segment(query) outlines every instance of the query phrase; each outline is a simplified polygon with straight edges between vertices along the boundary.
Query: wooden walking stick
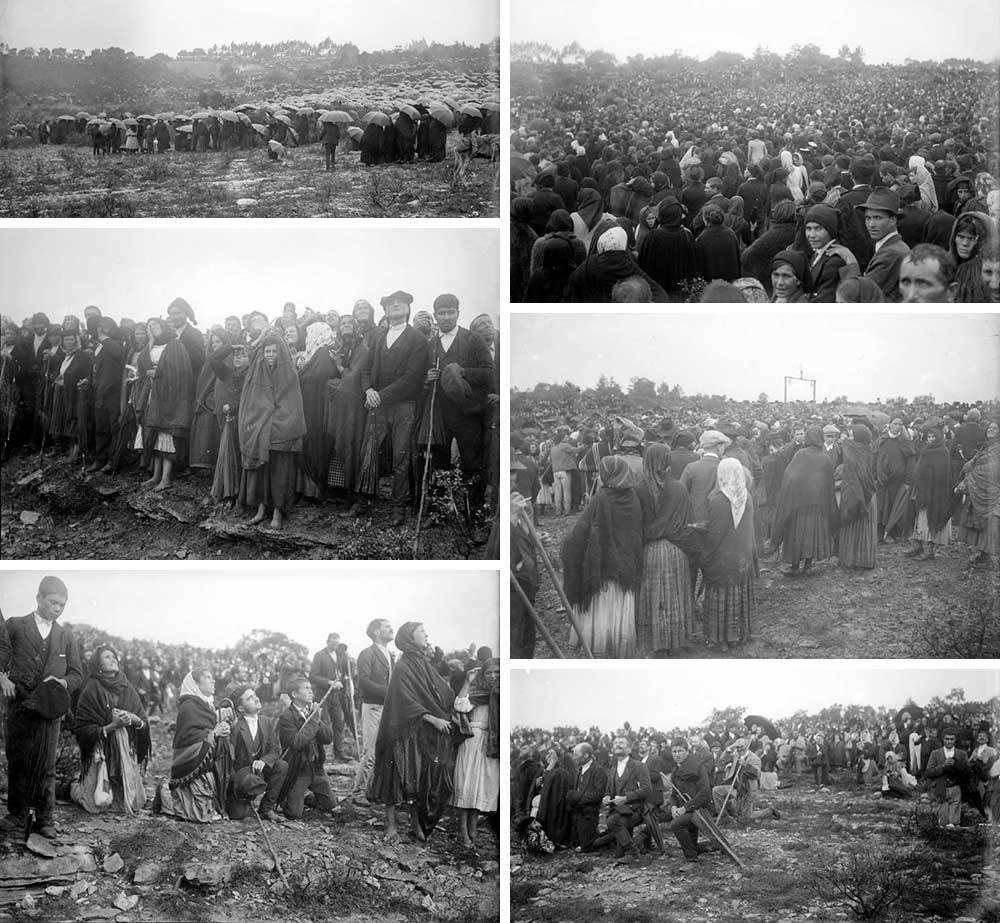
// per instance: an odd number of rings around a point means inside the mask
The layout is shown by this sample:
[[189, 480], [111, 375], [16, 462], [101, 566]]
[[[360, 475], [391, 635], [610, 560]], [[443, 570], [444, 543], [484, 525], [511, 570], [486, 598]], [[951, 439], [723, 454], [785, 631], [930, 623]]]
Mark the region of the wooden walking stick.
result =
[[280, 859], [271, 841], [255, 806], [251, 801], [249, 806], [259, 826], [269, 851], [274, 861], [276, 870], [285, 886], [287, 890], [291, 890], [291, 886], [281, 865]]
[[735, 768], [732, 782], [723, 802], [722, 807], [719, 812], [716, 823], [720, 823], [725, 811], [726, 807], [738, 781], [739, 773], [743, 763], [750, 751], [748, 746], [746, 751], [740, 757]]
[[[695, 825], [729, 857], [735, 862], [740, 869], [746, 871], [746, 866], [737, 855], [722, 832], [705, 809], [699, 808], [692, 813]], [[670, 786], [686, 805], [691, 801], [690, 797], [678, 789], [674, 783], [670, 781]]]
[[517, 580], [515, 576], [511, 573], [510, 578], [511, 584], [518, 594], [522, 602], [526, 607], [541, 634], [549, 646], [556, 658], [565, 659], [565, 656], [560, 649], [544, 624], [540, 616], [528, 598], [524, 589]]
[[[318, 703], [313, 703], [317, 705], [316, 709], [309, 714], [305, 719], [302, 726], [297, 730], [301, 731], [310, 721], [313, 717], [322, 713], [323, 706], [326, 700], [334, 690], [331, 683]], [[285, 749], [280, 758], [285, 761], [291, 749], [291, 747]]]
[[[424, 469], [421, 484], [420, 500], [412, 556], [416, 558], [419, 550], [419, 546], [422, 522], [422, 516], [424, 508], [431, 457], [431, 450], [433, 435], [433, 417], [438, 381], [436, 378], [432, 385], [427, 422], [428, 422]], [[435, 370], [439, 371], [440, 359], [436, 355], [435, 362]]]
[[579, 625], [571, 605], [557, 576], [553, 565], [534, 527], [531, 518], [523, 508], [518, 514], [522, 523], [539, 551], [546, 569], [567, 612], [568, 617], [584, 651], [586, 657], [593, 659], [594, 656]]

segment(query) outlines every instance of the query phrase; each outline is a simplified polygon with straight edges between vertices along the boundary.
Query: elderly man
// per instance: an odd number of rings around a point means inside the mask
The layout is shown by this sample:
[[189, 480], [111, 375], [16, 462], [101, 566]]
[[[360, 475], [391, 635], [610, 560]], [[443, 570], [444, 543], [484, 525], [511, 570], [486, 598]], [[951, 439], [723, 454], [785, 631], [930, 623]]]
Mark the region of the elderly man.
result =
[[53, 820], [55, 797], [55, 768], [61, 720], [69, 709], [70, 697], [82, 686], [83, 674], [77, 644], [72, 631], [56, 624], [68, 601], [68, 591], [63, 580], [47, 575], [39, 582], [35, 612], [0, 623], [0, 691], [6, 701], [6, 751], [8, 767], [8, 815], [1, 826], [8, 831], [33, 831], [49, 839], [58, 835]]
[[741, 820], [757, 820], [780, 816], [776, 810], [769, 808], [753, 809], [753, 790], [761, 775], [761, 760], [759, 755], [750, 748], [750, 741], [746, 738], [738, 738], [732, 744], [732, 761], [725, 767], [722, 784], [712, 786], [712, 798], [716, 813], [721, 813], [724, 808], [728, 815]]
[[702, 433], [699, 442], [700, 459], [687, 465], [680, 475], [680, 482], [687, 489], [691, 498], [693, 522], [708, 522], [708, 495], [716, 487], [716, 474], [720, 459], [731, 440], [719, 431], [710, 429]]
[[578, 852], [588, 850], [597, 837], [600, 808], [607, 787], [608, 779], [607, 772], [596, 763], [592, 746], [584, 741], [573, 748], [572, 755], [577, 768], [572, 789], [566, 793], [566, 799], [571, 815], [571, 828], [570, 843]]
[[865, 226], [874, 246], [874, 253], [867, 265], [864, 276], [877, 284], [882, 291], [887, 302], [898, 302], [900, 298], [900, 264], [910, 250], [897, 231], [897, 223], [900, 212], [899, 199], [896, 193], [883, 189], [873, 189], [865, 202], [855, 206], [856, 210], [863, 214]]
[[354, 782], [353, 800], [360, 804], [367, 804], [366, 789], [375, 761], [375, 746], [384, 702], [396, 657], [388, 650], [388, 644], [394, 637], [394, 631], [390, 622], [385, 619], [375, 619], [367, 625], [366, 633], [372, 642], [371, 646], [361, 651], [357, 659], [357, 678], [361, 699], [361, 715], [363, 748]]
[[969, 758], [966, 752], [956, 747], [957, 732], [954, 727], [945, 728], [942, 738], [942, 747], [931, 752], [924, 776], [931, 781], [932, 794], [939, 805], [938, 814], [939, 826], [952, 830], [961, 823], [962, 790], [967, 783], [969, 774]]
[[902, 303], [954, 303], [958, 286], [956, 279], [957, 269], [953, 257], [943, 249], [933, 244], [919, 244], [902, 259], [899, 268], [899, 288]]
[[631, 758], [631, 745], [627, 738], [617, 736], [612, 743], [612, 760], [609, 767], [603, 803], [607, 811], [607, 832], [593, 841], [592, 848], [597, 849], [611, 842], [616, 844], [616, 858], [633, 857], [638, 854], [632, 836], [632, 830], [642, 822], [647, 800], [651, 795], [652, 789], [648, 771], [640, 761]]

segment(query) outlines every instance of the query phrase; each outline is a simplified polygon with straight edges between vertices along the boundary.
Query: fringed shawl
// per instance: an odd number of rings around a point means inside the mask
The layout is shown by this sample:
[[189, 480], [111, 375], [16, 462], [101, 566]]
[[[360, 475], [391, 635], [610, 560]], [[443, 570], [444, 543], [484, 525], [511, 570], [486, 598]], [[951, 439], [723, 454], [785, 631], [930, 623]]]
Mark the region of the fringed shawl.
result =
[[197, 778], [214, 771], [214, 747], [209, 735], [217, 723], [216, 711], [203, 699], [192, 695], [184, 695], [180, 697], [174, 738], [169, 787], [173, 789], [186, 787]]

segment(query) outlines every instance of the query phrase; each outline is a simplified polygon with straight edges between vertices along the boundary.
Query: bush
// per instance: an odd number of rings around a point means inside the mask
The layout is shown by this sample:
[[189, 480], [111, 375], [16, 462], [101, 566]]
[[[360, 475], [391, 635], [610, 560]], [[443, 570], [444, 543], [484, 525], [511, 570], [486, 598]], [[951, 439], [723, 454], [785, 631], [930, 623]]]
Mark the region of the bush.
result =
[[85, 159], [78, 151], [68, 148], [60, 148], [57, 154], [64, 165], [69, 175], [73, 177], [79, 177], [85, 172], [86, 168]]
[[65, 205], [60, 217], [67, 218], [126, 218], [135, 216], [135, 206], [125, 194], [109, 191], [105, 193], [70, 202]]

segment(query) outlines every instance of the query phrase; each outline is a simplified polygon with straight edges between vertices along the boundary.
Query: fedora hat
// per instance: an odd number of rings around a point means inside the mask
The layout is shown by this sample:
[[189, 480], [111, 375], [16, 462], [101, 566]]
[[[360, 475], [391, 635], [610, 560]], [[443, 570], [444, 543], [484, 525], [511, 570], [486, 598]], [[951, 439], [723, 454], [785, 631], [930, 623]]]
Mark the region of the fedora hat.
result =
[[251, 767], [244, 767], [237, 771], [232, 782], [234, 798], [238, 801], [249, 801], [266, 791], [267, 783], [261, 776], [253, 773]]
[[24, 701], [24, 707], [33, 711], [46, 720], [53, 720], [63, 717], [69, 710], [70, 702], [68, 690], [55, 679], [48, 679], [36, 686], [26, 697]]
[[899, 197], [896, 193], [886, 189], [878, 188], [872, 190], [868, 198], [864, 203], [856, 205], [855, 208], [859, 210], [865, 210], [870, 209], [883, 211], [895, 216], [900, 215], [900, 206]]

